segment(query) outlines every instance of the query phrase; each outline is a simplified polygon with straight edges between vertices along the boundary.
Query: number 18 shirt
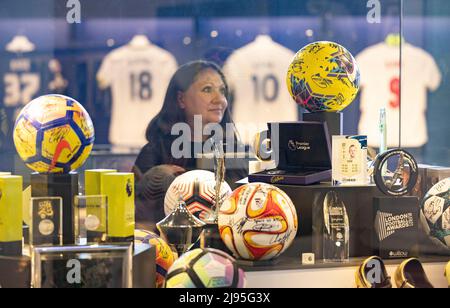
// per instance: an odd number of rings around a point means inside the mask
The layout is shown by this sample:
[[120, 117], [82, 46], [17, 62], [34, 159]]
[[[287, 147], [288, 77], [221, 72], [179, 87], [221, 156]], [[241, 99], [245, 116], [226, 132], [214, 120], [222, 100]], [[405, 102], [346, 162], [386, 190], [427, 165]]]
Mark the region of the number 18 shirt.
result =
[[161, 110], [168, 85], [173, 74], [177, 68], [177, 63], [172, 54], [165, 50], [152, 44], [145, 46], [136, 46], [126, 45], [113, 51], [105, 57], [97, 75], [97, 79], [101, 88], [111, 87], [113, 97], [109, 138], [110, 143], [114, 145], [139, 148], [146, 144], [145, 133], [148, 124]]
[[[362, 88], [361, 101], [361, 116], [359, 124], [359, 134], [368, 135], [368, 144], [378, 148], [380, 144], [379, 121], [379, 108], [386, 108], [387, 132], [387, 143], [388, 147], [398, 146], [399, 136], [400, 71], [400, 52], [398, 46], [391, 46], [384, 43], [380, 43], [364, 50], [357, 56], [356, 60], [361, 71], [361, 84]], [[426, 117], [427, 101], [427, 90], [435, 91], [439, 86], [441, 81], [441, 75], [433, 58], [425, 51], [410, 44], [404, 44], [402, 53], [403, 62], [402, 81], [402, 146], [413, 148], [422, 147], [428, 140]]]

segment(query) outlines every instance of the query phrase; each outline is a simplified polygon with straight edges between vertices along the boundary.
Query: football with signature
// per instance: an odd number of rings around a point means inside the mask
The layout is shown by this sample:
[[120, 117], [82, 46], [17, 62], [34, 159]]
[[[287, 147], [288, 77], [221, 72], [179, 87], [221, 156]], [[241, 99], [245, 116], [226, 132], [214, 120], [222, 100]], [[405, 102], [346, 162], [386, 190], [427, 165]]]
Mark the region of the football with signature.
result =
[[446, 178], [433, 186], [423, 199], [421, 206], [421, 215], [422, 227], [430, 238], [443, 244], [450, 250], [450, 178]]
[[62, 95], [47, 95], [36, 98], [26, 105], [20, 113], [16, 120], [13, 134], [14, 144], [19, 155], [28, 167], [37, 172], [42, 173], [68, 173], [80, 167], [88, 157], [92, 149], [95, 137], [93, 124], [89, 115], [82, 105], [73, 99]]
[[232, 251], [236, 258], [248, 260], [269, 260], [277, 257], [285, 251], [292, 243], [296, 235], [298, 227], [298, 220], [295, 206], [287, 194], [280, 189], [270, 184], [258, 183], [252, 183], [240, 187], [234, 191], [221, 207], [218, 219], [219, 229], [222, 240], [230, 251]]

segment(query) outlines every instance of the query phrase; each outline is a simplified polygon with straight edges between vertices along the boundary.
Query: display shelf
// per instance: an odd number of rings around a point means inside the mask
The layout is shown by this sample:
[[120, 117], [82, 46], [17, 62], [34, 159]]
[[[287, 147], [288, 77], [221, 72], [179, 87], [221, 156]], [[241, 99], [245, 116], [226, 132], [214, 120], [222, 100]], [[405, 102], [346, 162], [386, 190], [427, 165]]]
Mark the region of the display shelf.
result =
[[[321, 260], [316, 260], [315, 264], [307, 265], [302, 264], [301, 255], [297, 258], [283, 255], [276, 260], [272, 265], [264, 261], [260, 263], [255, 261], [252, 266], [247, 265], [245, 263], [239, 263], [242, 268], [247, 272], [263, 272], [280, 271], [311, 270], [338, 269], [340, 268], [355, 267], [359, 266], [366, 258], [351, 258], [347, 263], [325, 263]], [[421, 262], [430, 264], [437, 263], [446, 263], [450, 260], [450, 256], [424, 256], [419, 258]], [[404, 260], [400, 259], [393, 259], [391, 260], [383, 260], [385, 264], [394, 266], [399, 264]]]
[[[264, 267], [245, 267], [248, 288], [355, 288], [355, 273], [362, 259], [352, 259], [349, 263], [337, 265], [335, 264], [317, 264], [310, 266], [305, 266], [301, 265], [299, 260], [291, 263], [284, 260], [271, 269]], [[450, 256], [445, 262], [443, 258], [433, 257], [428, 258], [421, 258], [426, 273], [432, 284], [437, 288], [447, 288], [448, 286], [444, 273], [445, 266], [450, 259]], [[392, 278], [401, 260], [391, 260], [385, 262], [388, 273]]]

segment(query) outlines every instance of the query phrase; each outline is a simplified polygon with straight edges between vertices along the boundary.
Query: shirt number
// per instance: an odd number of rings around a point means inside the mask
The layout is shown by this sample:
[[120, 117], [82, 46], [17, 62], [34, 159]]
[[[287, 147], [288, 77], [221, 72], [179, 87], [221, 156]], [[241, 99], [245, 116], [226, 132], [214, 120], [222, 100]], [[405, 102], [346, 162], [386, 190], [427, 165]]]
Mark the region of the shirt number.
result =
[[140, 73], [130, 75], [131, 89], [131, 96], [133, 101], [138, 100], [150, 100], [153, 95], [153, 91], [151, 85], [152, 80], [152, 76], [150, 72], [145, 71]]
[[28, 73], [20, 74], [9, 73], [4, 75], [5, 93], [4, 104], [8, 107], [14, 107], [20, 105], [24, 105], [31, 101], [36, 94], [40, 88], [40, 78], [38, 74]]
[[259, 102], [263, 100], [270, 103], [275, 101], [277, 99], [279, 92], [279, 83], [277, 79], [274, 75], [270, 74], [263, 77], [265, 78], [260, 78], [255, 75], [252, 76], [252, 80], [254, 85], [254, 93], [255, 101]]
[[394, 78], [393, 78], [390, 83], [391, 98], [390, 103], [389, 102], [391, 108], [395, 109], [399, 108], [400, 104], [400, 81], [398, 77]]

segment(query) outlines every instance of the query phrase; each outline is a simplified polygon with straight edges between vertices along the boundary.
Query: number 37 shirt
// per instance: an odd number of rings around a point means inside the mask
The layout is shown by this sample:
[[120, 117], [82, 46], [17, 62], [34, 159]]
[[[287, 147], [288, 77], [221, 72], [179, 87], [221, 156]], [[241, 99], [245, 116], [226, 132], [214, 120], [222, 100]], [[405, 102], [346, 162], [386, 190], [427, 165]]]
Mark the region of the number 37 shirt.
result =
[[172, 54], [165, 50], [152, 44], [145, 46], [138, 46], [126, 45], [110, 52], [104, 59], [97, 75], [97, 79], [101, 88], [112, 87], [112, 104], [111, 121], [109, 133], [109, 142], [114, 145], [139, 148], [146, 144], [145, 133], [148, 124], [161, 110], [168, 85], [173, 74], [177, 68], [177, 63]]
[[[379, 108], [386, 108], [388, 146], [398, 146], [399, 136], [400, 74], [400, 62], [399, 47], [380, 43], [364, 50], [357, 56], [356, 60], [361, 71], [361, 84], [362, 88], [361, 101], [361, 116], [359, 124], [359, 134], [368, 135], [368, 142], [370, 146], [379, 147], [380, 143], [379, 122]], [[426, 116], [428, 90], [434, 91], [439, 87], [441, 80], [441, 75], [433, 58], [425, 51], [410, 44], [405, 44], [403, 48], [402, 95], [402, 146], [413, 148], [421, 147], [427, 143], [428, 139]]]
[[6, 53], [1, 55], [0, 60], [0, 149], [13, 149], [12, 137], [15, 120], [22, 109], [25, 105], [38, 96], [50, 93], [63, 94], [67, 86], [67, 82], [61, 74], [61, 66], [58, 60], [49, 55], [40, 55], [32, 53], [23, 54]]

